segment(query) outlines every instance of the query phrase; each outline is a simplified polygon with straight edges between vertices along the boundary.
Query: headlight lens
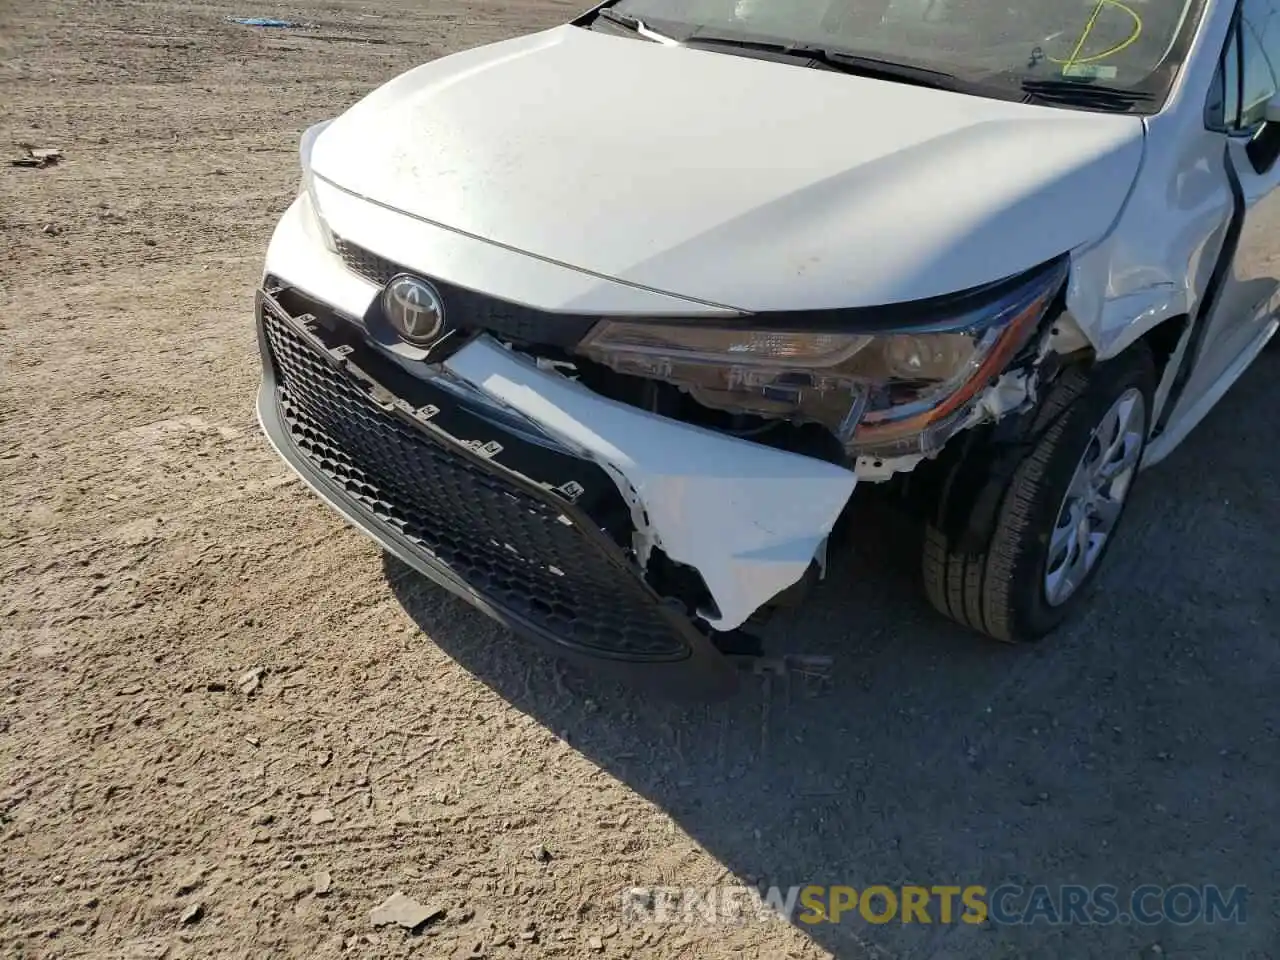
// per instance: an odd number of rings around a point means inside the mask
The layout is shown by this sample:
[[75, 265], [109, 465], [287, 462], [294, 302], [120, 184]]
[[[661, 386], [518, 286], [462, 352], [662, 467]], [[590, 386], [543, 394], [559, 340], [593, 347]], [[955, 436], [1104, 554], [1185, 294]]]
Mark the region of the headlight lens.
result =
[[328, 127], [332, 120], [326, 120], [307, 129], [301, 137], [299, 152], [302, 181], [300, 191], [306, 194], [322, 238], [326, 246], [331, 250], [336, 250], [336, 245], [322, 213], [316, 194], [311, 162], [311, 156], [316, 141], [321, 133]]
[[851, 356], [869, 342], [870, 337], [832, 333], [794, 333], [764, 330], [733, 330], [684, 325], [607, 321], [593, 330], [582, 345], [585, 352], [627, 355], [643, 367], [647, 361], [660, 364], [667, 359], [717, 365], [755, 366], [772, 369], [803, 368], [829, 366]]
[[939, 447], [956, 430], [974, 396], [1007, 365], [1031, 336], [1065, 278], [1065, 264], [1057, 264], [978, 307], [907, 331], [876, 334], [723, 328], [692, 323], [670, 324], [607, 320], [598, 324], [578, 347], [581, 353], [622, 373], [666, 380], [686, 389], [699, 403], [719, 409], [816, 422], [828, 427], [853, 453], [927, 453]]

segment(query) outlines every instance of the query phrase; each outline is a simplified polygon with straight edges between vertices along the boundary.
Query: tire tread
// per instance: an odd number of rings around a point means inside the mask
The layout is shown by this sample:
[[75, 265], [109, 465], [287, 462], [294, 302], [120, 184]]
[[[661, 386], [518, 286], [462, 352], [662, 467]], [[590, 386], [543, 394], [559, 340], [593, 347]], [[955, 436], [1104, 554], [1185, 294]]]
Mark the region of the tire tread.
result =
[[[985, 550], [977, 553], [956, 553], [945, 532], [930, 522], [925, 526], [921, 565], [926, 596], [937, 610], [962, 625], [1000, 641], [1015, 642], [1023, 639], [1015, 604], [1014, 588], [1020, 563], [1025, 562], [1027, 538], [1036, 536], [1035, 528], [1045, 482], [1069, 425], [1068, 411], [1086, 393], [1091, 383], [1089, 368], [1072, 366], [1056, 380], [1032, 425], [1032, 434], [1040, 436], [1034, 448], [1018, 466], [997, 510], [993, 532]], [[1144, 356], [1142, 361], [1149, 370], [1149, 358]]]

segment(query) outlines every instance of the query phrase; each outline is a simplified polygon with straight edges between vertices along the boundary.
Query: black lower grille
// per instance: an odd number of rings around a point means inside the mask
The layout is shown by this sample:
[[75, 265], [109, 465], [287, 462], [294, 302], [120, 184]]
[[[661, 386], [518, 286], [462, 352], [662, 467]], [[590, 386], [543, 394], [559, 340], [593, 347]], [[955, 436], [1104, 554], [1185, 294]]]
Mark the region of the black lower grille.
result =
[[516, 616], [563, 643], [599, 655], [632, 660], [665, 661], [683, 659], [690, 651], [655, 595], [633, 573], [605, 552], [605, 548], [555, 501], [533, 495], [496, 469], [489, 469], [376, 405], [358, 385], [324, 358], [289, 323], [264, 310], [262, 323], [276, 373], [277, 401], [291, 441], [307, 462], [381, 524], [457, 575], [495, 607]]

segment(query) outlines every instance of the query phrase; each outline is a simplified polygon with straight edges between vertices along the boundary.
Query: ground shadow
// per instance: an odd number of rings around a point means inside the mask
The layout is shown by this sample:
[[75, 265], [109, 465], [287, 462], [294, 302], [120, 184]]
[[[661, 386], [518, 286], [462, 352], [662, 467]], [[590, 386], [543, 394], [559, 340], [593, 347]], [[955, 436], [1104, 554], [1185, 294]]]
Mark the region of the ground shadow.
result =
[[829, 682], [747, 680], [736, 698], [712, 705], [669, 704], [559, 665], [499, 630], [456, 630], [456, 618], [479, 616], [387, 558], [387, 573], [401, 603], [433, 640], [496, 692], [663, 809], [743, 882], [785, 887], [795, 884], [1114, 884], [1124, 892], [1141, 883], [1247, 884], [1251, 889], [1245, 924], [1054, 926], [867, 924], [861, 920], [800, 928], [837, 957], [1126, 957], [1160, 942], [1165, 950], [1262, 957], [1276, 942], [1275, 875], [1262, 854], [1280, 839], [1279, 757], [1269, 741], [1280, 722], [1277, 590], [1280, 518], [1275, 420], [1280, 398], [1271, 356], [1257, 366], [1183, 448], [1143, 481], [1088, 614], [1043, 645], [1016, 649], [979, 641], [934, 616], [917, 593], [914, 548], [873, 502], [855, 514], [856, 542], [834, 558], [832, 574], [807, 607], [771, 625], [770, 646], [835, 657]]

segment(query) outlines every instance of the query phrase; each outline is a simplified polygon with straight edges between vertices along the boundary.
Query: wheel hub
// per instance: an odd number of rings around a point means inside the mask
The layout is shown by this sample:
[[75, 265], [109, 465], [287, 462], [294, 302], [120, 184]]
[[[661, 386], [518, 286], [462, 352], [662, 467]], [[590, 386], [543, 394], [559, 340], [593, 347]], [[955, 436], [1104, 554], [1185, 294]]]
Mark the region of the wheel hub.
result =
[[1044, 580], [1046, 601], [1053, 607], [1063, 604], [1077, 591], [1095, 566], [1118, 520], [1139, 464], [1146, 424], [1145, 398], [1138, 388], [1129, 388], [1112, 405], [1092, 433], [1060, 506], [1051, 536]]

